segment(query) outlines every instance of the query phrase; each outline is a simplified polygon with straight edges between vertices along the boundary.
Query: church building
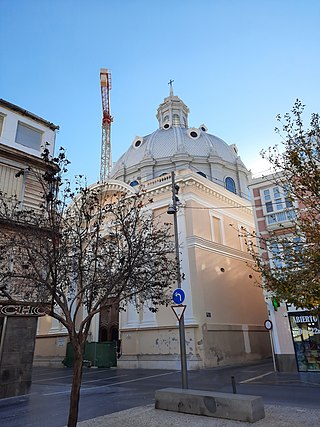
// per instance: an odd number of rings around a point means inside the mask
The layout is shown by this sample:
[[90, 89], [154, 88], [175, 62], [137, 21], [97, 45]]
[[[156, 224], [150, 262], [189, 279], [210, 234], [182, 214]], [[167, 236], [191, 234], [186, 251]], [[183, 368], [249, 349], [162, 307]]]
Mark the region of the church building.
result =
[[[167, 213], [172, 197], [172, 183], [171, 172], [175, 171], [175, 180], [179, 187], [179, 202], [177, 218], [182, 279], [182, 287], [186, 295], [185, 323], [187, 363], [189, 370], [260, 359], [270, 355], [269, 336], [263, 325], [268, 315], [262, 291], [256, 284], [251, 267], [251, 258], [246, 249], [245, 243], [239, 235], [242, 227], [253, 231], [254, 223], [251, 205], [248, 196], [248, 185], [250, 174], [240, 158], [235, 144], [229, 145], [219, 138], [209, 133], [205, 124], [189, 128], [188, 119], [189, 109], [179, 97], [174, 95], [171, 84], [169, 94], [157, 109], [158, 129], [149, 135], [136, 137], [129, 148], [114, 165], [111, 174], [112, 180], [121, 181], [134, 188], [143, 188], [153, 200], [152, 207], [154, 217], [166, 222], [173, 222], [172, 216]], [[119, 326], [119, 335], [121, 342], [121, 355], [117, 366], [128, 367], [180, 369], [179, 355], [178, 322], [171, 307], [161, 308], [156, 314], [144, 307], [138, 313], [133, 306], [128, 306], [126, 311], [120, 313]]]
[[[186, 296], [184, 303], [186, 307], [184, 315], [187, 363], [188, 369], [196, 369], [263, 359], [271, 355], [269, 333], [264, 327], [264, 321], [268, 318], [266, 305], [261, 288], [257, 285], [251, 265], [252, 259], [240, 234], [241, 229], [254, 230], [254, 222], [251, 204], [248, 194], [248, 183], [251, 175], [240, 158], [236, 147], [209, 133], [205, 124], [189, 128], [189, 109], [170, 87], [170, 93], [159, 106], [157, 112], [158, 128], [149, 135], [135, 137], [128, 149], [114, 165], [107, 183], [108, 188], [133, 193], [143, 189], [153, 201], [149, 206], [156, 221], [173, 224], [173, 216], [167, 213], [172, 201], [172, 171], [179, 189], [177, 223], [182, 280], [181, 284]], [[119, 340], [117, 367], [130, 368], [149, 368], [180, 369], [179, 331], [177, 319], [171, 307], [161, 307], [155, 314], [145, 305], [137, 311], [134, 306], [128, 305], [125, 311], [118, 312], [116, 305], [110, 310], [104, 310], [93, 319], [89, 338], [92, 342]], [[46, 328], [39, 327], [39, 339], [36, 348], [37, 358], [55, 356], [62, 359], [67, 337], [62, 327], [49, 322]]]

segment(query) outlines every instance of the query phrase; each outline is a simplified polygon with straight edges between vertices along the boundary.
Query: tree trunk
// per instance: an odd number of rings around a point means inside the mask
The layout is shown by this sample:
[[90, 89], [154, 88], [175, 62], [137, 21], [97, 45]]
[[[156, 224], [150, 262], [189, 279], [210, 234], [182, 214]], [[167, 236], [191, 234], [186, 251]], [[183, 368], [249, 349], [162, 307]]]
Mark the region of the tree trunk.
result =
[[80, 391], [82, 378], [83, 366], [83, 350], [82, 346], [78, 343], [72, 345], [74, 353], [74, 360], [73, 375], [71, 392], [70, 397], [69, 415], [68, 422], [68, 427], [76, 427], [78, 418], [79, 403], [80, 397]]

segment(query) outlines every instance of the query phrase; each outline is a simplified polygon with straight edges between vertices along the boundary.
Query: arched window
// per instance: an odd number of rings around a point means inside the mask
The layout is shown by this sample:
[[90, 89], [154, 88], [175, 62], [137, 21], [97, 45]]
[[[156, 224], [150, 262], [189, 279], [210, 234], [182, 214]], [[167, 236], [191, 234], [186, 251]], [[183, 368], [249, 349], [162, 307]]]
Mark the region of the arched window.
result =
[[227, 177], [225, 180], [225, 185], [226, 189], [234, 193], [235, 195], [236, 193], [236, 188], [234, 180], [230, 177]]
[[173, 124], [175, 125], [179, 125], [180, 123], [180, 118], [178, 114], [173, 114]]
[[130, 186], [134, 187], [135, 186], [139, 185], [139, 182], [137, 180], [133, 180], [135, 181], [130, 182]]

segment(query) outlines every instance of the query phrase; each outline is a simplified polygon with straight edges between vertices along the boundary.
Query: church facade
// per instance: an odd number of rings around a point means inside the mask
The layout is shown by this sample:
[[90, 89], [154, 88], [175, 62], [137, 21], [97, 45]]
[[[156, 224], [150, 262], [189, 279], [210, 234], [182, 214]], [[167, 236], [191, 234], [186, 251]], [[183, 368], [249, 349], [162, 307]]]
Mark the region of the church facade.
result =
[[[188, 122], [189, 109], [180, 98], [174, 95], [171, 87], [170, 94], [157, 109], [158, 129], [149, 135], [135, 138], [130, 147], [114, 165], [111, 178], [145, 190], [153, 201], [151, 206], [154, 217], [163, 222], [174, 222], [167, 212], [172, 196], [171, 170], [175, 172], [175, 180], [179, 187], [178, 228], [182, 281], [182, 287], [186, 295], [185, 328], [188, 369], [195, 369], [260, 359], [270, 355], [269, 336], [263, 325], [268, 316], [262, 290], [256, 286], [251, 267], [251, 259], [246, 249], [245, 243], [239, 235], [242, 227], [251, 230], [255, 227], [247, 189], [250, 173], [241, 160], [235, 145], [229, 145], [216, 136], [210, 134], [203, 123], [198, 127], [189, 127]], [[171, 307], [162, 308], [156, 313], [151, 313], [146, 306], [138, 312], [129, 305], [126, 311], [120, 313], [119, 333], [121, 342], [121, 355], [117, 364], [122, 367], [161, 368], [180, 369], [178, 323]]]
[[[173, 218], [167, 212], [172, 200], [172, 170], [175, 174], [175, 181], [179, 188], [179, 203], [177, 217], [179, 246], [183, 289], [186, 295], [186, 310], [184, 314], [188, 370], [262, 359], [271, 355], [269, 335], [263, 326], [267, 316], [266, 305], [261, 288], [257, 286], [251, 267], [251, 258], [240, 235], [243, 227], [249, 230], [255, 229], [251, 205], [248, 196], [248, 186], [250, 174], [240, 158], [235, 145], [229, 145], [219, 138], [209, 133], [206, 126], [189, 127], [188, 121], [189, 109], [181, 99], [174, 95], [171, 87], [169, 95], [157, 109], [158, 129], [149, 135], [136, 137], [128, 149], [114, 165], [107, 185], [128, 192], [145, 191], [151, 200], [150, 209], [157, 223], [173, 223]], [[93, 319], [90, 335], [91, 341], [118, 340], [118, 366], [125, 368], [149, 368], [180, 369], [179, 332], [177, 319], [171, 307], [162, 307], [155, 313], [150, 311], [147, 304], [139, 309], [129, 305], [119, 313], [115, 304], [112, 310], [105, 310]], [[62, 359], [67, 337], [65, 331], [58, 325], [49, 322], [39, 328], [39, 339], [36, 348], [37, 357], [42, 356], [48, 360], [51, 354]]]

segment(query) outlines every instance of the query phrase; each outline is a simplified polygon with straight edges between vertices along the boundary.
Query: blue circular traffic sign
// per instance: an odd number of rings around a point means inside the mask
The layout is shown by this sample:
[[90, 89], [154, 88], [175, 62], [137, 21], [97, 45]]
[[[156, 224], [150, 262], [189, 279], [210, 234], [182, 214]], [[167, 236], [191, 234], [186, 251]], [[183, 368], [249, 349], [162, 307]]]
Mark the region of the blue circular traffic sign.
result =
[[185, 293], [181, 288], [177, 288], [173, 293], [172, 297], [173, 301], [177, 304], [182, 304], [185, 299]]

